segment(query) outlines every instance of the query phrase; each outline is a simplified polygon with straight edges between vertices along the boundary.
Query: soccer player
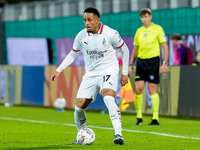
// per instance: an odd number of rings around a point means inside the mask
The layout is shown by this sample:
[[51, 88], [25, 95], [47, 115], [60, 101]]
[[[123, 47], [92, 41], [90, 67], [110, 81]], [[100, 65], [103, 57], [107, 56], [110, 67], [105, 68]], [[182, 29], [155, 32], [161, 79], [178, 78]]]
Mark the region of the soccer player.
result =
[[[72, 63], [78, 54], [80, 50], [82, 50], [85, 62], [85, 74], [83, 78], [77, 94], [74, 116], [77, 129], [85, 128], [86, 122], [86, 116], [85, 111], [90, 103], [95, 100], [96, 96], [98, 92], [102, 95], [104, 102], [108, 109], [110, 118], [115, 131], [114, 143], [121, 145], [126, 144], [122, 136], [121, 125], [121, 114], [119, 109], [115, 102], [115, 94], [117, 89], [118, 81], [118, 77], [119, 67], [117, 58], [116, 53], [116, 49], [120, 50], [123, 54], [122, 58], [123, 62], [123, 68], [121, 78], [121, 85], [124, 86], [128, 81], [129, 50], [117, 31], [105, 25], [100, 22], [100, 13], [96, 8], [90, 7], [84, 10], [83, 19], [86, 28], [79, 32], [75, 38], [71, 52], [69, 53], [55, 72], [51, 77], [52, 81], [58, 78], [60, 72]], [[76, 141], [71, 144], [77, 144], [77, 141]]]
[[132, 74], [132, 66], [137, 57], [136, 72], [135, 79], [136, 93], [136, 97], [135, 106], [137, 114], [137, 120], [136, 125], [142, 125], [143, 120], [142, 117], [142, 95], [145, 85], [146, 80], [148, 83], [148, 88], [151, 96], [153, 112], [153, 117], [151, 123], [148, 125], [159, 125], [159, 96], [157, 92], [157, 85], [160, 81], [159, 76], [159, 66], [160, 60], [159, 62], [160, 50], [160, 44], [163, 48], [164, 52], [164, 60], [162, 63], [161, 69], [161, 73], [165, 73], [167, 72], [168, 50], [167, 42], [165, 36], [165, 34], [161, 26], [158, 25], [151, 22], [152, 17], [151, 13], [151, 9], [145, 8], [140, 11], [140, 15], [143, 26], [137, 29], [134, 39], [134, 47], [130, 61], [129, 68], [129, 74]]

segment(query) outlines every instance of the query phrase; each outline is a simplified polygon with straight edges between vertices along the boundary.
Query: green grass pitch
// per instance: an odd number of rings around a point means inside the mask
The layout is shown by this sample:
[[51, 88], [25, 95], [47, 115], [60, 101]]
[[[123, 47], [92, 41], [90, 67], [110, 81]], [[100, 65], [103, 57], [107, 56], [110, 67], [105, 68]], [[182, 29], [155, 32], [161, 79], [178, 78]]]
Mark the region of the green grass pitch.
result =
[[145, 115], [143, 119], [144, 121], [142, 126], [135, 126], [136, 117], [135, 114], [126, 114], [122, 113], [122, 120], [123, 134], [126, 144], [121, 146], [113, 143], [114, 136], [114, 131], [108, 114], [102, 114], [96, 111], [86, 111], [87, 119], [87, 126], [93, 129], [96, 135], [96, 139], [93, 145], [86, 146], [78, 145], [71, 145], [70, 143], [74, 141], [76, 137], [77, 130], [74, 124], [74, 114], [73, 110], [65, 110], [65, 112], [58, 112], [53, 108], [33, 107], [23, 106], [5, 107], [0, 104], [0, 149], [14, 150], [21, 149], [47, 149], [51, 150], [55, 149], [59, 149], [63, 150], [68, 149], [76, 150], [80, 149], [87, 150], [137, 150], [200, 150], [200, 118], [160, 117], [160, 126], [148, 126], [151, 120], [151, 116]]

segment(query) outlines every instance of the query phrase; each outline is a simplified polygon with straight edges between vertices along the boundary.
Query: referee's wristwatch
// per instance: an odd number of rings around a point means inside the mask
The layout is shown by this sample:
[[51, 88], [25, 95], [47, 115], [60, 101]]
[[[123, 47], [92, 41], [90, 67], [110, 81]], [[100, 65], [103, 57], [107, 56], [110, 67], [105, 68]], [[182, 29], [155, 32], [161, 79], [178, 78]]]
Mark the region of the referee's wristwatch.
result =
[[163, 64], [168, 64], [168, 62], [167, 61], [163, 61]]
[[129, 66], [131, 66], [133, 70], [133, 65], [133, 64], [130, 63]]

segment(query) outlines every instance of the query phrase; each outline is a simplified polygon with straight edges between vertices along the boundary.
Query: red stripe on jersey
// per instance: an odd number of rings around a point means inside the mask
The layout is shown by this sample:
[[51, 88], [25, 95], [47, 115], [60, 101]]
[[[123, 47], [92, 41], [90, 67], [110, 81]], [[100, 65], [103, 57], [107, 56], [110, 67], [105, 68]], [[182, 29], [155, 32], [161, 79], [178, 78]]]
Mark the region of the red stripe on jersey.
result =
[[124, 45], [124, 41], [119, 47], [116, 47], [117, 49], [120, 48]]
[[88, 36], [90, 36], [90, 34], [88, 32]]
[[74, 50], [72, 51], [79, 52], [80, 50], [71, 49]]
[[100, 29], [99, 34], [101, 34], [103, 29], [103, 24], [101, 24], [101, 28]]

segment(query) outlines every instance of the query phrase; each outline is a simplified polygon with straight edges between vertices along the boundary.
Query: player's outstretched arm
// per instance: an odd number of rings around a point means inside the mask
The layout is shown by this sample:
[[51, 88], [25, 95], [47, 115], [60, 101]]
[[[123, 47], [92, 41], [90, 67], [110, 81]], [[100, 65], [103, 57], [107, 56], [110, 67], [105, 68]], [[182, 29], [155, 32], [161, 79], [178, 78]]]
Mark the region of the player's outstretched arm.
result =
[[53, 81], [57, 79], [60, 74], [58, 71], [54, 71], [56, 72], [52, 74], [51, 77], [51, 81]]
[[124, 45], [120, 48], [122, 52], [122, 56], [123, 66], [121, 78], [121, 81], [120, 82], [122, 86], [126, 86], [124, 85], [128, 83], [128, 71], [129, 57], [129, 51], [127, 46], [124, 42]]
[[71, 50], [69, 54], [68, 54], [60, 65], [60, 66], [55, 70], [60, 73], [61, 71], [62, 73], [62, 69], [63, 70], [67, 67], [74, 61], [77, 56], [79, 52], [74, 52], [76, 51]]
[[53, 81], [57, 79], [60, 74], [61, 71], [62, 73], [62, 69], [63, 70], [68, 66], [74, 61], [78, 54], [78, 52], [71, 51], [65, 58], [58, 68], [56, 69], [55, 73], [51, 75], [51, 81]]
[[128, 71], [129, 59], [129, 50], [126, 44], [124, 42], [124, 44], [120, 49], [122, 52], [122, 59], [123, 65], [122, 74], [124, 75], [128, 75]]

